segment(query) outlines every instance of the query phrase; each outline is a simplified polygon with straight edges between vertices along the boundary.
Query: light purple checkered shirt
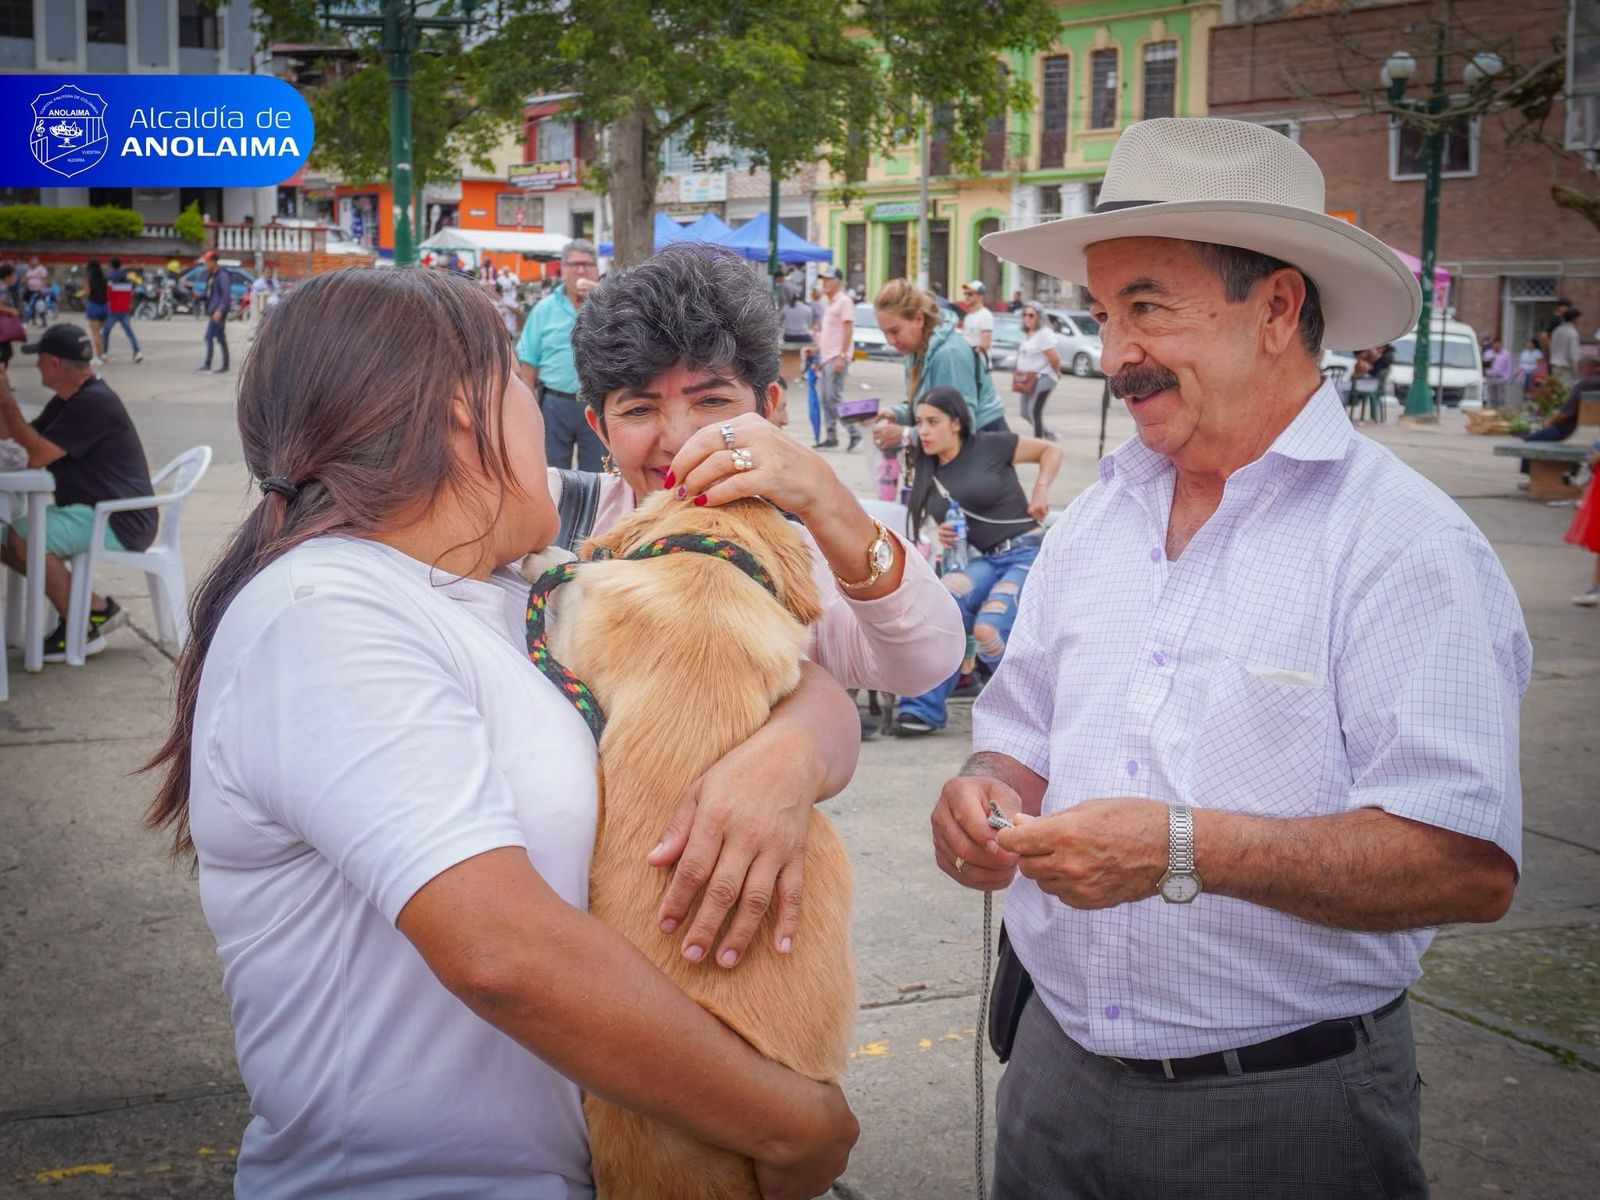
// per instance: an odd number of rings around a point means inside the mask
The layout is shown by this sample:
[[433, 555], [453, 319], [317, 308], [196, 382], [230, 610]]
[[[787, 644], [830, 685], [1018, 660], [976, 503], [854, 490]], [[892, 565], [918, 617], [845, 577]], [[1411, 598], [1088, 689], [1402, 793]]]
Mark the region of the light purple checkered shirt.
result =
[[[1100, 477], [1051, 529], [1029, 578], [1003, 663], [974, 709], [974, 749], [1008, 754], [1048, 780], [1045, 815], [1091, 798], [1125, 795], [1272, 817], [1320, 816], [1368, 806], [1496, 843], [1521, 865], [1518, 704], [1530, 677], [1531, 649], [1515, 594], [1487, 540], [1451, 500], [1382, 447], [1353, 431], [1333, 387], [1324, 384], [1262, 457], [1229, 477], [1220, 506], [1175, 562], [1163, 555], [1176, 469], [1134, 438], [1101, 460]], [[1377, 934], [1335, 930], [1259, 905], [1208, 893], [1186, 906], [1151, 898], [1094, 912], [1074, 910], [1019, 876], [1005, 900], [1006, 927], [1050, 1011], [1068, 1035], [1095, 1053], [1138, 1058], [1182, 1057], [1253, 1044], [1317, 1021], [1373, 1011], [1415, 981], [1433, 930]]]

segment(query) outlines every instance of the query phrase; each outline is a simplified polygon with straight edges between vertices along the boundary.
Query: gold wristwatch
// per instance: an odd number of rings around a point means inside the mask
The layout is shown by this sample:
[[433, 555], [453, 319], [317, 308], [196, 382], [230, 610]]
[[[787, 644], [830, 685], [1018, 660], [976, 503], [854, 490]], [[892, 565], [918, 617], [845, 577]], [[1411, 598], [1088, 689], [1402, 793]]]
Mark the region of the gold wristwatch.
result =
[[842, 589], [859, 590], [872, 586], [892, 566], [894, 558], [894, 545], [892, 537], [882, 522], [874, 519], [877, 536], [867, 549], [868, 576], [862, 581], [848, 581], [834, 572], [834, 578]]

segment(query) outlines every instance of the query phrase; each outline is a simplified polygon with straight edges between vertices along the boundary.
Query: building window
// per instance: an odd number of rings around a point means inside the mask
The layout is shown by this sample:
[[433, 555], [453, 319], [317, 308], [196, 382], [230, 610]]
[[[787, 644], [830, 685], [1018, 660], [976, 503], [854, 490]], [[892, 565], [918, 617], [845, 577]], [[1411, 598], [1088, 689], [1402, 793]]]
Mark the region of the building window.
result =
[[[1444, 177], [1463, 177], [1476, 175], [1478, 170], [1478, 119], [1464, 116], [1452, 123], [1444, 139], [1440, 173]], [[1417, 129], [1391, 121], [1390, 138], [1390, 180], [1417, 180], [1425, 178], [1424, 136]]]
[[199, 0], [178, 0], [178, 31], [180, 48], [215, 50], [220, 48], [218, 16], [216, 11], [206, 6]]
[[221, 187], [183, 187], [178, 190], [178, 208], [181, 213], [192, 202], [197, 203], [202, 217], [211, 221], [221, 221], [223, 214], [223, 195]]
[[[1003, 109], [998, 115], [988, 118], [983, 141], [980, 168], [985, 171], [1001, 171], [1005, 169], [1006, 147], [1007, 112]], [[1009, 86], [1009, 67], [1002, 61], [999, 65], [999, 77], [1003, 88]]]
[[574, 127], [572, 121], [550, 118], [540, 122], [538, 128], [536, 161], [542, 162], [573, 159], [575, 155]]
[[953, 122], [953, 106], [947, 102], [935, 108], [932, 117], [932, 124], [929, 134], [928, 157], [928, 172], [930, 176], [945, 176], [951, 173], [949, 137]]
[[127, 44], [126, 0], [86, 0], [86, 26], [87, 42], [94, 44]]
[[1177, 41], [1165, 41], [1145, 45], [1143, 56], [1143, 116], [1147, 119], [1174, 116], [1178, 50]]
[[33, 0], [0, 0], [0, 37], [30, 39], [34, 38], [33, 11]]
[[15, 205], [36, 205], [40, 203], [40, 189], [36, 187], [0, 187], [0, 207], [9, 207]]
[[1118, 88], [1117, 69], [1118, 51], [1114, 49], [1095, 50], [1091, 56], [1091, 114], [1090, 127], [1096, 129], [1113, 128], [1117, 123], [1117, 108]]
[[1064, 164], [1067, 136], [1069, 104], [1070, 58], [1067, 54], [1046, 57], [1043, 62], [1040, 161], [1040, 168], [1060, 167]]
[[1300, 122], [1293, 120], [1279, 120], [1258, 122], [1264, 127], [1279, 133], [1296, 144], [1300, 143]]
[[703, 173], [711, 171], [744, 170], [751, 166], [752, 160], [748, 150], [736, 150], [719, 143], [693, 142], [688, 132], [671, 135], [662, 149], [662, 173], [668, 175]]
[[519, 192], [496, 193], [496, 225], [509, 227], [532, 226], [544, 227], [544, 198], [532, 197]]
[[908, 222], [889, 223], [885, 231], [886, 243], [886, 266], [887, 278], [908, 278]]
[[133, 208], [133, 188], [108, 187], [90, 187], [88, 191], [89, 206], [110, 206], [122, 208]]

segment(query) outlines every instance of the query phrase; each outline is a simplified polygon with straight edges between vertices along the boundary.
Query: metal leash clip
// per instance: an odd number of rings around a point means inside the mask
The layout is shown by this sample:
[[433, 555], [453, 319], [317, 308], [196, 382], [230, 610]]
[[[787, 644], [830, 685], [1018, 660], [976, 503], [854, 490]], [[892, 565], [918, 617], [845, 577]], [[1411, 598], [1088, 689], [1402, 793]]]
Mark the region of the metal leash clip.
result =
[[987, 822], [991, 829], [997, 830], [1016, 828], [1015, 823], [1004, 814], [995, 801], [991, 799], [988, 805], [989, 813]]

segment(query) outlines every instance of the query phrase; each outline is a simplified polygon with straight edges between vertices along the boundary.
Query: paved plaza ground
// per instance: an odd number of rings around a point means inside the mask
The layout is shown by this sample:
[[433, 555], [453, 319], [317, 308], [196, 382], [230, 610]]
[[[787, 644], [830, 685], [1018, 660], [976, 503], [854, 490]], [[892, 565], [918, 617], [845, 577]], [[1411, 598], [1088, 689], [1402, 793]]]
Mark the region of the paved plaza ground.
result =
[[[169, 866], [162, 840], [140, 828], [154, 780], [136, 773], [164, 733], [170, 710], [170, 658], [157, 646], [141, 580], [108, 569], [98, 583], [128, 605], [133, 620], [81, 669], [55, 665], [29, 676], [11, 651], [11, 701], [0, 705], [0, 1197], [208, 1197], [225, 1195], [248, 1106], [236, 1071], [218, 964], [189, 871]], [[1535, 673], [1523, 710], [1526, 871], [1511, 915], [1495, 926], [1444, 929], [1427, 959], [1414, 1004], [1424, 1096], [1424, 1156], [1436, 1197], [1520, 1196], [1544, 1200], [1593, 1197], [1600, 1174], [1600, 1009], [1600, 613], [1568, 604], [1590, 578], [1591, 558], [1560, 541], [1571, 512], [1524, 499], [1515, 489], [1516, 469], [1448, 412], [1437, 428], [1367, 427], [1369, 432], [1457, 499], [1491, 539], [1517, 588], [1535, 644]], [[946, 734], [921, 740], [879, 739], [864, 746], [854, 783], [827, 807], [850, 848], [856, 873], [860, 1015], [846, 1087], [864, 1130], [839, 1194], [873, 1200], [952, 1200], [972, 1196], [973, 1060], [983, 905], [933, 867], [926, 819], [939, 787], [966, 755], [970, 709], [958, 707]], [[128, 404], [154, 467], [198, 442], [213, 446], [215, 461], [182, 521], [191, 586], [252, 499], [231, 413], [232, 376], [196, 375], [203, 326], [182, 317], [140, 329], [147, 361], [132, 366], [123, 345], [104, 373]], [[1066, 461], [1052, 498], [1063, 505], [1093, 480], [1099, 432], [1099, 381], [1066, 381], [1051, 403]], [[899, 397], [899, 367], [857, 363], [851, 394]], [[836, 453], [830, 459], [858, 493], [870, 493], [869, 455]], [[44, 402], [35, 371], [24, 357], [12, 372], [25, 411]], [[1132, 432], [1119, 404], [1110, 416], [1109, 446]], [[794, 398], [792, 432], [808, 439], [801, 396]]]

